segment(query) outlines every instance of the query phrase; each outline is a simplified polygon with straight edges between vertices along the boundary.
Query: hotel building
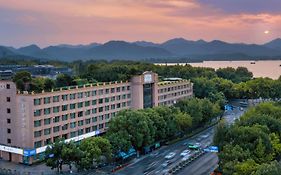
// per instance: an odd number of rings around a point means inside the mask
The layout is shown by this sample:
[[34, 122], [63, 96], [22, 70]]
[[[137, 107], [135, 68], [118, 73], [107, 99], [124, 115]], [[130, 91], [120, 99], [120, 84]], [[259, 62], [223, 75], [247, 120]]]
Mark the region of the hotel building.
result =
[[163, 105], [171, 105], [175, 103], [180, 99], [192, 97], [193, 93], [193, 85], [189, 80], [175, 79], [167, 79], [166, 81], [158, 82], [158, 74], [151, 72], [145, 72], [141, 75], [132, 77], [130, 81], [122, 82], [114, 82], [91, 84], [61, 88], [50, 92], [35, 93], [25, 92], [19, 92], [13, 82], [5, 80], [0, 82], [0, 158], [11, 161], [27, 164], [31, 164], [36, 161], [44, 158], [44, 152], [47, 146], [59, 139], [63, 138], [67, 141], [73, 140], [77, 141], [106, 132], [110, 119], [114, 117], [120, 110], [129, 109], [140, 109]]

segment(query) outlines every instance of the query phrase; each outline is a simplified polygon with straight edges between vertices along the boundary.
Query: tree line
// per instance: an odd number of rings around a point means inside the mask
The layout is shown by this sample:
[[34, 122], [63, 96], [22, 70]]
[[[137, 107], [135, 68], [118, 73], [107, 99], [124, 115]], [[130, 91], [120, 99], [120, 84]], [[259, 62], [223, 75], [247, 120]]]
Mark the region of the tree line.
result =
[[157, 142], [163, 142], [183, 136], [185, 134], [190, 133], [195, 129], [210, 124], [210, 122], [221, 114], [221, 111], [218, 104], [213, 103], [207, 99], [191, 98], [193, 99], [186, 99], [181, 101], [174, 106], [161, 106], [153, 108], [134, 110], [125, 110], [121, 111], [111, 120], [106, 134], [101, 137], [95, 137], [82, 140], [80, 144], [72, 142], [66, 143], [62, 141], [52, 144], [46, 151], [46, 164], [51, 167], [60, 169], [63, 164], [70, 165], [75, 165], [80, 170], [85, 170], [90, 169], [101, 163], [110, 161], [115, 159], [119, 152], [126, 152], [132, 147], [141, 153], [144, 147], [146, 147]]
[[263, 103], [255, 107], [250, 109], [241, 117], [239, 121], [236, 121], [234, 125], [228, 127], [223, 121], [218, 125], [214, 140], [214, 144], [218, 145], [220, 150], [219, 154], [218, 154], [220, 162], [219, 164], [222, 170], [224, 175], [276, 175], [281, 174], [281, 166], [279, 162], [281, 157], [281, 141], [280, 143], [281, 135], [281, 104], [276, 102], [277, 103]]

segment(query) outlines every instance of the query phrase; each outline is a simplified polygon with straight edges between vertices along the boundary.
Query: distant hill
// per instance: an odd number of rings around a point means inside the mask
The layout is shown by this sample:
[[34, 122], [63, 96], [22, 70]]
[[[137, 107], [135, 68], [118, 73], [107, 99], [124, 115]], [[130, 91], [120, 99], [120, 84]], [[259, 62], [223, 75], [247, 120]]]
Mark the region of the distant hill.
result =
[[181, 60], [201, 60], [234, 60], [257, 59], [281, 59], [281, 39], [279, 38], [262, 45], [237, 43], [229, 43], [218, 40], [214, 40], [209, 42], [202, 40], [194, 41], [181, 38], [175, 38], [162, 43], [156, 43], [145, 41], [128, 42], [124, 41], [110, 41], [104, 44], [94, 43], [86, 45], [74, 45], [64, 44], [53, 46], [49, 46], [45, 48], [40, 48], [34, 44], [29, 46], [18, 48], [18, 49], [11, 47], [0, 46], [0, 58], [10, 56], [25, 57], [29, 57], [43, 59], [52, 59], [64, 61], [99, 59], [113, 60], [114, 59], [139, 60], [170, 60], [174, 61]]

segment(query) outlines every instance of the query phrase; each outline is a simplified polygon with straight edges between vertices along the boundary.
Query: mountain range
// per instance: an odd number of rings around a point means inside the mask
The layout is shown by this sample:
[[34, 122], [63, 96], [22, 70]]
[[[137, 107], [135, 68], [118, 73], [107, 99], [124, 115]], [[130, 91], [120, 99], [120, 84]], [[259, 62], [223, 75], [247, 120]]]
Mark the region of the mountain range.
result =
[[42, 48], [41, 48], [34, 44], [25, 47], [17, 48], [4, 46], [0, 46], [0, 58], [17, 58], [26, 57], [41, 59], [52, 59], [64, 61], [84, 60], [95, 59], [103, 59], [110, 60], [115, 59], [138, 60], [183, 60], [187, 61], [202, 60], [224, 60], [263, 59], [281, 59], [281, 39], [279, 38], [261, 45], [254, 44], [234, 43], [230, 43], [218, 40], [214, 40], [209, 42], [202, 40], [193, 41], [182, 38], [175, 38], [162, 43], [156, 43], [144, 41], [129, 42], [123, 41], [110, 41], [103, 44], [97, 43], [93, 43], [86, 45], [74, 45], [64, 44]]

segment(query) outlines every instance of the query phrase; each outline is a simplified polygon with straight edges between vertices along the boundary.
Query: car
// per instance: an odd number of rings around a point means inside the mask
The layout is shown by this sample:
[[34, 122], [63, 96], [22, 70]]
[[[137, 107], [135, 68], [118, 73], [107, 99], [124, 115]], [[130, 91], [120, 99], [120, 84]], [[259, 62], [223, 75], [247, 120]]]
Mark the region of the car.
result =
[[189, 154], [190, 154], [191, 151], [189, 150], [184, 150], [180, 155], [184, 157]]
[[185, 156], [182, 158], [182, 161], [185, 161], [189, 159], [191, 155], [189, 154]]
[[175, 157], [176, 153], [174, 152], [170, 152], [169, 154], [165, 156], [165, 159], [171, 159]]
[[194, 150], [199, 150], [201, 146], [201, 144], [199, 143], [194, 143], [196, 144], [190, 143], [189, 142], [188, 147], [189, 149]]
[[204, 140], [205, 139], [209, 137], [209, 134], [205, 134], [201, 136]]

